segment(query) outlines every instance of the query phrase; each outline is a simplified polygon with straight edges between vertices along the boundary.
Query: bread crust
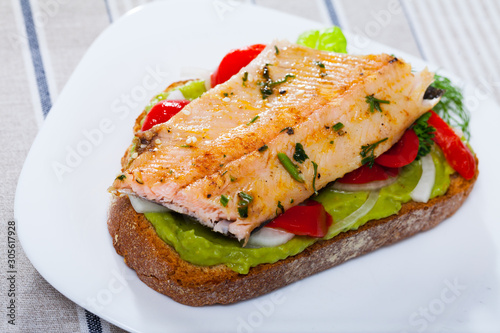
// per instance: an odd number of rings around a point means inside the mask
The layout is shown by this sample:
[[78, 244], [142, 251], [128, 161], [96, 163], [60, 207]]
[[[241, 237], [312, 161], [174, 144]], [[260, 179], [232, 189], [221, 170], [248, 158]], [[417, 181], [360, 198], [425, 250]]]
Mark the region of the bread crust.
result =
[[471, 191], [478, 176], [478, 171], [473, 179], [467, 180], [456, 174], [452, 175], [449, 189], [445, 195], [432, 199], [426, 203], [409, 202], [403, 205], [399, 213], [383, 219], [369, 221], [358, 229], [342, 233], [327, 241], [319, 241], [307, 248], [301, 253], [272, 264], [261, 264], [250, 269], [249, 273], [245, 275], [236, 273], [224, 265], [210, 266], [200, 266], [184, 261], [173, 248], [158, 237], [154, 228], [144, 215], [135, 212], [127, 196], [113, 197], [109, 212], [108, 227], [117, 253], [124, 257], [125, 264], [136, 271], [139, 278], [150, 287], [180, 303], [192, 306], [199, 306], [215, 304], [228, 304], [257, 297], [342, 263], [348, 260], [407, 238], [419, 232], [431, 229], [447, 218], [454, 214], [463, 203]]

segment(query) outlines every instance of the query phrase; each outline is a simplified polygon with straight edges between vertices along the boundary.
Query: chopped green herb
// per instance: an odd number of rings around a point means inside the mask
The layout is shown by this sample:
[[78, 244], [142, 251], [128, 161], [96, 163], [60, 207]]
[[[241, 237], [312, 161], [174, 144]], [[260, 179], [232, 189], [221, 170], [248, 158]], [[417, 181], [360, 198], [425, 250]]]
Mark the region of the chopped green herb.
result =
[[223, 172], [221, 176], [221, 177], [225, 175], [228, 171], [229, 170], [227, 170]]
[[293, 135], [294, 133], [294, 132], [293, 128], [289, 127], [287, 127], [283, 128], [280, 132], [281, 133], [285, 131], [288, 133], [286, 134]]
[[360, 153], [361, 157], [363, 157], [362, 161], [362, 165], [369, 164], [367, 165], [371, 168], [373, 166], [375, 158], [374, 153], [374, 151], [379, 144], [387, 140], [388, 139], [387, 137], [383, 139], [376, 142], [372, 144], [364, 145], [361, 147], [361, 151]]
[[419, 146], [417, 156], [416, 158], [417, 160], [426, 155], [430, 152], [433, 144], [434, 143], [432, 139], [436, 130], [434, 127], [428, 124], [428, 120], [432, 114], [429, 112], [427, 112], [414, 122], [413, 129], [419, 140]]
[[375, 109], [379, 111], [380, 112], [382, 112], [380, 105], [380, 103], [386, 104], [390, 104], [390, 101], [384, 100], [379, 99], [374, 97], [374, 94], [373, 94], [365, 97], [366, 102], [370, 105], [370, 112], [373, 113]]
[[115, 178], [122, 181], [126, 178], [126, 175], [122, 174], [118, 176]]
[[331, 139], [330, 144], [333, 144], [335, 142], [332, 140]]
[[265, 80], [264, 82], [259, 82], [258, 85], [262, 86], [260, 90], [262, 95], [262, 98], [265, 99], [271, 95], [273, 94], [273, 88], [276, 86], [285, 82], [290, 78], [295, 78], [295, 75], [291, 74], [286, 74], [282, 79], [275, 81], [274, 81], [270, 78], [269, 69], [269, 64], [266, 64], [263, 69], [263, 71], [262, 75]]
[[445, 90], [445, 94], [442, 96], [440, 101], [433, 109], [444, 121], [454, 127], [459, 127], [464, 134], [465, 138], [469, 141], [470, 137], [469, 125], [470, 123], [470, 114], [463, 103], [463, 96], [462, 92], [458, 87], [454, 86], [448, 78], [435, 74], [434, 78], [435, 80], [432, 84], [434, 88]]
[[291, 204], [294, 203], [294, 199], [290, 199], [290, 202]]
[[229, 175], [231, 183], [232, 182], [233, 182], [237, 180], [237, 178], [232, 176], [233, 175]]
[[312, 185], [313, 185], [314, 194], [317, 195], [318, 195], [318, 190], [317, 192], [315, 184], [318, 173], [317, 174], [318, 165], [313, 161], [311, 161], [313, 165], [314, 169], [314, 176]]
[[314, 64], [323, 69], [325, 68], [325, 65], [320, 61], [314, 61]]
[[279, 208], [276, 210], [276, 215], [280, 214], [278, 213], [278, 209], [280, 209], [282, 214], [283, 212], [284, 214], [285, 210], [282, 204], [281, 205], [281, 201], [278, 201], [277, 207]]
[[290, 159], [285, 153], [278, 153], [277, 155], [280, 162], [286, 170], [295, 180], [299, 182], [304, 183], [304, 180], [297, 167]]
[[339, 122], [335, 124], [332, 128], [334, 131], [338, 131], [342, 129], [345, 126], [340, 122]]
[[258, 150], [259, 152], [263, 152], [267, 150], [268, 148], [268, 146], [266, 145], [261, 146]]
[[229, 201], [229, 197], [225, 196], [226, 195], [221, 195], [220, 200], [221, 205], [225, 207], [227, 207]]
[[246, 125], [248, 126], [254, 122], [261, 117], [257, 116], [259, 115], [256, 116], [249, 121]]
[[238, 202], [238, 212], [241, 218], [247, 218], [248, 216], [248, 208], [249, 204], [253, 201], [253, 197], [250, 195], [243, 192], [239, 192], [238, 195], [240, 199]]
[[246, 83], [248, 79], [248, 72], [245, 71], [242, 78], [243, 84], [242, 82], [243, 86], [246, 86]]
[[224, 92], [223, 95], [224, 97], [228, 97], [230, 95], [226, 92]]
[[295, 151], [293, 155], [293, 159], [298, 162], [301, 163], [302, 163], [307, 159], [309, 158], [307, 154], [305, 152], [303, 147], [301, 143], [296, 143], [295, 147]]
[[279, 50], [277, 46], [276, 45], [274, 46], [275, 50], [275, 54], [278, 55], [279, 54]]
[[184, 145], [179, 146], [182, 148], [191, 148], [194, 146], [186, 144]]

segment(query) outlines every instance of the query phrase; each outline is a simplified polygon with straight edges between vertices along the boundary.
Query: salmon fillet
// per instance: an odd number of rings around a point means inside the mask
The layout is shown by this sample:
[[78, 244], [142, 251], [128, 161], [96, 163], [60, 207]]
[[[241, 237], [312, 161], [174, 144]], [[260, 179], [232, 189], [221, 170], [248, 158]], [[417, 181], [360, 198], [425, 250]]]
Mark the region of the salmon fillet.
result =
[[[161, 204], [175, 211], [192, 216], [201, 223], [218, 231], [231, 234], [242, 240], [247, 239], [252, 231], [284, 210], [301, 203], [330, 182], [361, 166], [361, 146], [377, 144], [373, 155], [377, 156], [389, 149], [415, 120], [435, 105], [439, 99], [423, 100], [424, 93], [433, 80], [433, 74], [426, 70], [413, 74], [410, 65], [387, 54], [358, 56], [319, 51], [284, 41], [275, 41], [266, 47], [258, 57], [229, 80], [204, 93], [167, 122], [135, 135], [140, 139], [140, 147], [131, 162], [122, 169], [123, 175], [114, 181], [113, 187], [118, 193], [131, 194]], [[286, 154], [295, 165], [298, 173], [295, 179], [279, 160], [278, 155]], [[297, 142], [301, 144], [308, 158], [300, 164], [293, 159]], [[367, 95], [390, 103], [380, 103], [380, 110], [371, 111], [366, 99]], [[333, 126], [338, 123], [344, 124], [340, 130]]]

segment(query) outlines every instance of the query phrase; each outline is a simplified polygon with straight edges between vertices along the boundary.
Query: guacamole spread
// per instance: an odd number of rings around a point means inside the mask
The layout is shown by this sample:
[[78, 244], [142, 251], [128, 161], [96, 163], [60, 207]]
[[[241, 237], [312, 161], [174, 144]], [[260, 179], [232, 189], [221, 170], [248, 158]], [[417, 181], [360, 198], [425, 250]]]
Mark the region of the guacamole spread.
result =
[[[161, 239], [175, 248], [181, 258], [191, 263], [204, 266], [211, 265], [224, 264], [238, 273], [246, 274], [251, 267], [264, 263], [272, 263], [290, 256], [296, 255], [319, 239], [305, 236], [296, 236], [286, 243], [277, 247], [267, 248], [243, 248], [238, 241], [214, 232], [195, 221], [184, 215], [169, 212], [167, 213], [145, 213], [146, 217], [152, 224]], [[355, 230], [370, 220], [383, 218], [398, 213], [403, 203], [411, 200], [410, 194], [419, 181], [422, 170], [420, 161], [415, 161], [407, 166], [403, 167], [396, 182], [380, 190], [379, 197], [371, 211], [359, 219], [350, 229]], [[359, 208], [367, 199], [369, 192], [345, 192], [326, 187], [313, 199], [323, 204], [328, 213], [332, 215], [334, 221], [329, 230], [335, 230], [335, 222], [348, 216]], [[442, 152], [437, 147], [431, 153], [436, 169], [435, 183], [430, 198], [445, 194], [450, 183], [450, 176], [454, 171], [447, 163]], [[330, 233], [323, 239], [331, 239], [341, 231]]]

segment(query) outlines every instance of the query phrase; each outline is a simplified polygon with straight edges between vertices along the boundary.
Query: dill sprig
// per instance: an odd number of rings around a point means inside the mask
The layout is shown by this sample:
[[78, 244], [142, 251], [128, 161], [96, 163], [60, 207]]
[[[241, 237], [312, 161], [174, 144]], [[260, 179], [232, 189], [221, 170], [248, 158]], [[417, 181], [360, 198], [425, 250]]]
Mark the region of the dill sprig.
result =
[[376, 148], [380, 143], [384, 142], [389, 139], [387, 137], [385, 138], [380, 140], [372, 144], [364, 145], [361, 147], [361, 151], [360, 154], [362, 158], [362, 162], [361, 160], [362, 165], [368, 164], [369, 169], [370, 167], [371, 169], [373, 165], [375, 160], [374, 152]]
[[414, 122], [413, 129], [419, 140], [419, 146], [417, 155], [416, 159], [418, 160], [429, 153], [433, 144], [433, 139], [436, 129], [428, 124], [428, 120], [432, 114], [429, 112], [427, 112]]
[[433, 109], [441, 118], [451, 126], [460, 128], [467, 140], [470, 140], [470, 132], [469, 128], [470, 120], [470, 114], [463, 102], [463, 95], [461, 89], [452, 84], [452, 82], [447, 78], [437, 74], [435, 74], [434, 80], [432, 86], [436, 88], [446, 90], [440, 101]]

